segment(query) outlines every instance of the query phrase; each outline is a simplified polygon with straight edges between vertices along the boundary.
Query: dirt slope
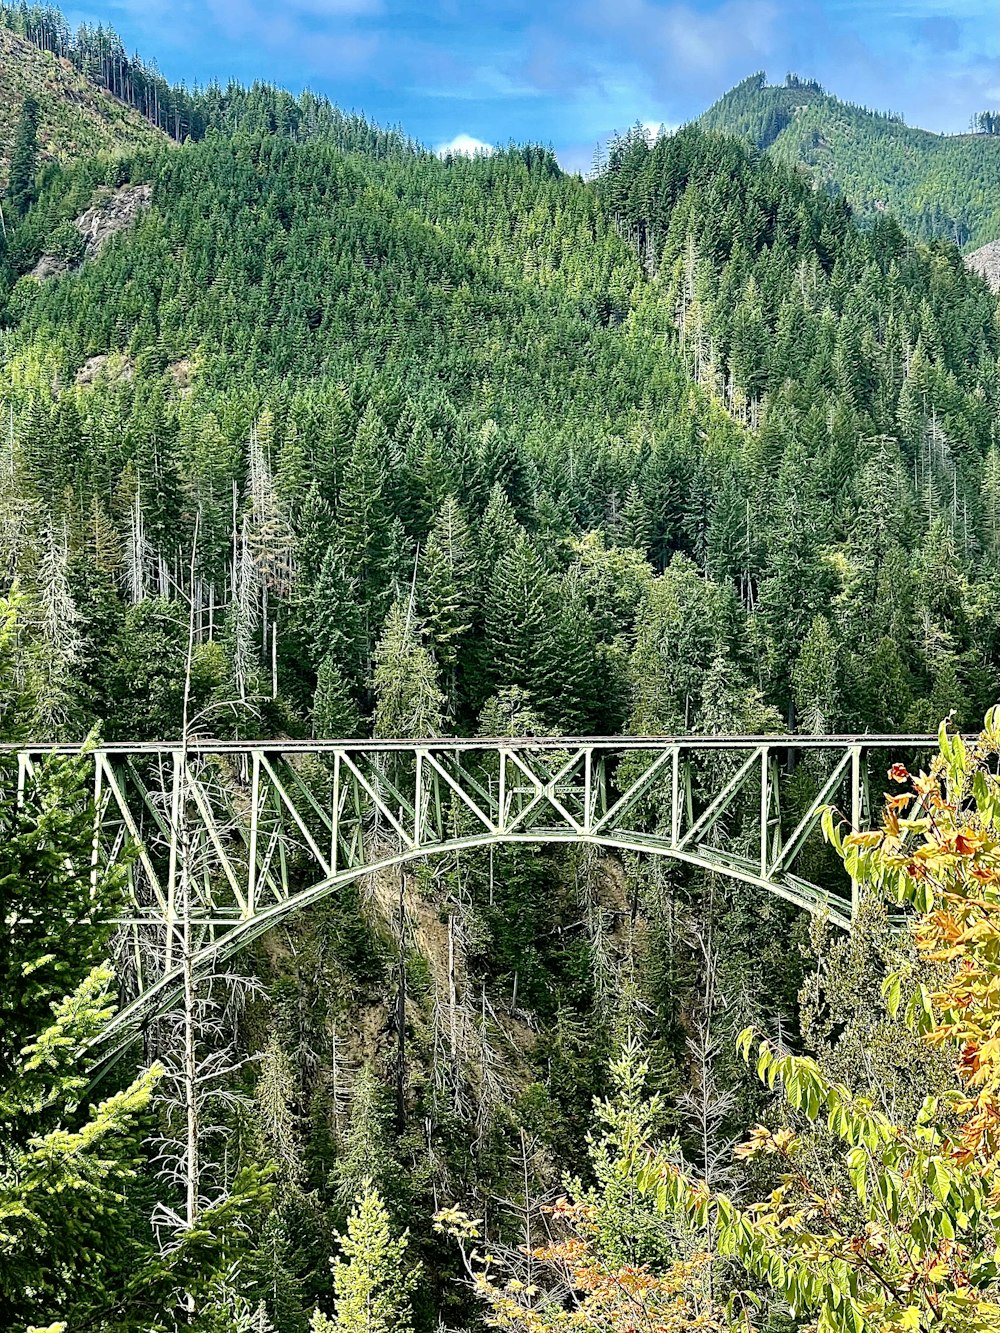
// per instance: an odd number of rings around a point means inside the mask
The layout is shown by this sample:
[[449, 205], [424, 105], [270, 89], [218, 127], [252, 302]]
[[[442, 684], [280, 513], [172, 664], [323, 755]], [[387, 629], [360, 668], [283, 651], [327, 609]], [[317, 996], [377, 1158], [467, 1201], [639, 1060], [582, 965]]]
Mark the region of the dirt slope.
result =
[[6, 29], [0, 29], [0, 186], [5, 186], [12, 146], [25, 96], [34, 95], [40, 103], [39, 149], [42, 160], [69, 161], [81, 156], [104, 152], [116, 153], [154, 142], [168, 143], [168, 139], [130, 108], [91, 84], [70, 65]]

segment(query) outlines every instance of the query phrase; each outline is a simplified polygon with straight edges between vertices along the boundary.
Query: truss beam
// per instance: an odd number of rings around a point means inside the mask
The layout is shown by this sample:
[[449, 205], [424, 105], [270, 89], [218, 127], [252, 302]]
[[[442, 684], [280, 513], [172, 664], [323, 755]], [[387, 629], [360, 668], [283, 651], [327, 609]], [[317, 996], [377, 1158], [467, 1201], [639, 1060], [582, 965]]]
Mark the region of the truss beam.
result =
[[[911, 768], [936, 750], [936, 738], [924, 736], [679, 737], [428, 739], [405, 741], [313, 741], [146, 743], [108, 745], [84, 751], [93, 768], [94, 828], [91, 877], [130, 847], [131, 904], [120, 920], [123, 985], [129, 1000], [111, 1025], [119, 1041], [172, 999], [179, 975], [182, 925], [200, 942], [193, 963], [201, 971], [234, 953], [279, 921], [358, 878], [424, 857], [502, 844], [586, 844], [633, 853], [667, 857], [769, 893], [849, 927], [857, 902], [857, 887], [816, 871], [824, 862], [819, 826], [824, 807], [832, 804], [855, 830], [870, 818], [872, 784], [882, 782], [888, 763], [905, 758]], [[22, 801], [47, 753], [81, 753], [74, 746], [0, 746], [0, 781], [7, 799]]]

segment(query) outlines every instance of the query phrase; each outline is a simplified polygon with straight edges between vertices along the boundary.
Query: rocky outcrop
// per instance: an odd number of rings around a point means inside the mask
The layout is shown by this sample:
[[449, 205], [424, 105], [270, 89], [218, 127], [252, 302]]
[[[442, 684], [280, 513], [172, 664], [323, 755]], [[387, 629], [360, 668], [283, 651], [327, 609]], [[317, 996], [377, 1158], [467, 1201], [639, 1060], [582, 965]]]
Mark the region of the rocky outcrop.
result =
[[88, 386], [100, 378], [129, 381], [134, 378], [134, 367], [129, 359], [120, 355], [114, 356], [101, 354], [88, 358], [76, 373], [74, 381], [77, 386]]
[[94, 258], [111, 236], [131, 225], [151, 205], [152, 185], [147, 184], [125, 185], [114, 191], [103, 194], [82, 214], [75, 220], [74, 225], [83, 238], [85, 247], [85, 258]]
[[[128, 227], [152, 205], [152, 185], [145, 183], [136, 185], [126, 185], [114, 190], [105, 188], [99, 191], [90, 207], [74, 220], [73, 225], [84, 242], [83, 261], [96, 258], [110, 237]], [[29, 274], [40, 281], [65, 273], [74, 266], [61, 257], [44, 254]]]
[[965, 261], [969, 268], [978, 273], [983, 277], [994, 292], [1000, 293], [1000, 239], [986, 245], [966, 256]]

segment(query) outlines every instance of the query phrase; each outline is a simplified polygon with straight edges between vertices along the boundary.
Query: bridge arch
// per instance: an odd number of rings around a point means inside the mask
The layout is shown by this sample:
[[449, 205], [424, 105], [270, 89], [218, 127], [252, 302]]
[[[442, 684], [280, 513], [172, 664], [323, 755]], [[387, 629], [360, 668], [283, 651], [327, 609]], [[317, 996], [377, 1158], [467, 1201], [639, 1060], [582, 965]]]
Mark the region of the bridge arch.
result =
[[[107, 745], [89, 749], [95, 810], [93, 873], [129, 848], [130, 904], [120, 921], [119, 962], [126, 1002], [107, 1030], [110, 1046], [123, 1048], [149, 1018], [170, 1005], [182, 980], [182, 957], [202, 973], [294, 913], [360, 878], [421, 859], [495, 845], [581, 844], [667, 858], [753, 886], [849, 928], [854, 904], [851, 884], [831, 889], [809, 875], [819, 856], [821, 811], [832, 803], [857, 830], [872, 818], [871, 792], [890, 761], [931, 753], [937, 746], [932, 736], [733, 736], [541, 738], [153, 743]], [[73, 747], [28, 747], [17, 751], [18, 788], [22, 792], [42, 755]], [[804, 804], [796, 769], [808, 764], [810, 797]]]

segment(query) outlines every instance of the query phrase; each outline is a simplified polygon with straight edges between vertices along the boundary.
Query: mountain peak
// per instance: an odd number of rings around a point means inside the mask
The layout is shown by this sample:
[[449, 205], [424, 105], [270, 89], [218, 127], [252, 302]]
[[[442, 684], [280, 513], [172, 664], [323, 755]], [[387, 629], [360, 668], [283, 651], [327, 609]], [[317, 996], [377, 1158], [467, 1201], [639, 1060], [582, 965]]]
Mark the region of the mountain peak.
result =
[[910, 234], [922, 239], [948, 239], [965, 248], [984, 244], [1000, 234], [1000, 201], [994, 187], [1000, 165], [1000, 135], [981, 133], [946, 135], [908, 126], [898, 113], [881, 111], [840, 100], [815, 81], [789, 73], [783, 84], [769, 85], [763, 72], [755, 73], [734, 87], [703, 114], [698, 123], [705, 128], [736, 135], [785, 164], [805, 168], [818, 188], [846, 196], [860, 219], [891, 210]]

